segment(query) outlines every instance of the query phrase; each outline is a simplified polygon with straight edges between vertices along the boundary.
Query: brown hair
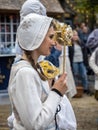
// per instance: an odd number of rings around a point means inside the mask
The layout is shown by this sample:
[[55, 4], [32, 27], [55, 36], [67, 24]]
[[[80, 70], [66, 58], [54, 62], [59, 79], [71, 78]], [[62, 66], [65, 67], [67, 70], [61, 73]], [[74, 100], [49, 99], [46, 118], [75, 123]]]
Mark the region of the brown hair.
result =
[[26, 55], [33, 68], [37, 71], [40, 77], [43, 81], [47, 80], [47, 78], [43, 75], [42, 70], [39, 64], [37, 63], [36, 65], [33, 58], [32, 57], [32, 51], [27, 51], [25, 50], [24, 52]]

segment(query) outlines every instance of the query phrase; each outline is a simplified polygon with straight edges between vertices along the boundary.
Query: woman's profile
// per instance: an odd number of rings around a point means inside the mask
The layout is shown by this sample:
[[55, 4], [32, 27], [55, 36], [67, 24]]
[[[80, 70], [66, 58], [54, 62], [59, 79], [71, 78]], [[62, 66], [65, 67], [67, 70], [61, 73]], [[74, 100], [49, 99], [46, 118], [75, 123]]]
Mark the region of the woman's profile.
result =
[[38, 71], [38, 65], [37, 61], [39, 56], [42, 55], [46, 56], [50, 54], [51, 50], [52, 47], [56, 45], [53, 39], [55, 32], [53, 26], [53, 19], [49, 17], [36, 14], [32, 13], [24, 17], [19, 26], [17, 32], [17, 37], [18, 43], [22, 50], [23, 50], [23, 54], [20, 59], [15, 62], [12, 66], [11, 71], [8, 90], [13, 112], [14, 114], [13, 129], [16, 130], [49, 130], [55, 130], [56, 126], [54, 117], [57, 111], [58, 105], [60, 104], [62, 97], [65, 93], [67, 91], [66, 80], [66, 75], [65, 73], [61, 75], [59, 79], [55, 82], [52, 88], [50, 88], [47, 80], [43, 78], [42, 74]]

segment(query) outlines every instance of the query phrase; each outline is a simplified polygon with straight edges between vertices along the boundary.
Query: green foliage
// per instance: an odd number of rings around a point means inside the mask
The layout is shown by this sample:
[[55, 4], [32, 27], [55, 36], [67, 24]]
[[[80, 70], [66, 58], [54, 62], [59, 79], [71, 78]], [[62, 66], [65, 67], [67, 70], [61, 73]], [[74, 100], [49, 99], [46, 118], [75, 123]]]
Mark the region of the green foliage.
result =
[[86, 21], [89, 25], [90, 23], [91, 28], [94, 28], [94, 23], [95, 25], [96, 21], [98, 21], [96, 18], [96, 14], [98, 14], [98, 0], [74, 0], [75, 3], [74, 4], [78, 17], [82, 20], [80, 21]]
[[76, 5], [75, 3], [76, 9], [85, 10], [89, 10], [87, 11], [91, 12], [92, 8], [94, 9], [97, 14], [98, 12], [98, 0], [75, 0]]

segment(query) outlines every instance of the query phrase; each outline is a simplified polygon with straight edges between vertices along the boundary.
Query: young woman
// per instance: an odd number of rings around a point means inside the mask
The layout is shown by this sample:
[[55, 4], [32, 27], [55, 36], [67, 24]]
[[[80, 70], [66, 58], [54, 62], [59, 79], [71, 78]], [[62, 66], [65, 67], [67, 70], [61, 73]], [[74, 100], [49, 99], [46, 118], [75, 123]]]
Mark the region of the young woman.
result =
[[23, 51], [23, 54], [20, 60], [16, 62], [12, 65], [11, 73], [10, 75], [9, 88], [8, 90], [12, 107], [14, 115], [13, 128], [13, 129], [18, 130], [48, 130], [55, 130], [56, 125], [55, 122], [54, 118], [57, 111], [57, 108], [61, 101], [62, 97], [65, 93], [67, 91], [66, 82], [66, 73], [62, 74], [60, 78], [55, 82], [52, 88], [49, 87], [48, 82], [45, 78], [39, 71], [38, 65], [37, 61], [39, 56], [42, 55], [46, 56], [50, 54], [51, 50], [52, 47], [55, 46], [55, 41], [54, 43], [53, 37], [55, 33], [52, 23], [53, 19], [46, 16], [43, 16], [35, 14], [30, 14], [26, 16], [25, 16], [21, 23], [20, 24], [17, 31], [17, 38], [19, 45]]
[[[45, 8], [39, 0], [27, 0], [22, 6], [20, 11], [20, 15], [21, 21], [23, 20], [25, 16], [31, 13], [35, 13], [40, 15], [44, 15], [45, 17], [46, 13], [46, 9]], [[20, 60], [23, 50], [20, 48], [18, 44], [16, 44], [16, 52], [17, 56], [16, 56], [15, 61], [16, 63], [19, 59]], [[13, 122], [14, 118], [14, 114], [12, 111], [12, 115], [8, 117], [7, 122], [8, 120], [8, 124], [11, 130], [12, 128], [13, 130]], [[66, 101], [67, 96], [66, 98], [63, 97], [62, 101], [60, 105], [61, 105], [61, 107], [65, 107], [60, 109], [67, 111], [66, 110], [66, 103], [63, 104], [63, 106], [62, 106], [62, 102]], [[64, 125], [65, 126], [59, 125], [62, 124], [59, 122], [62, 122], [61, 118], [58, 122], [59, 128], [65, 129], [66, 128], [67, 130], [66, 125], [67, 125], [69, 129], [69, 125], [68, 124]], [[65, 112], [61, 111], [57, 114], [57, 118], [59, 118], [59, 114], [61, 115], [65, 115], [63, 114]], [[45, 59], [42, 57], [46, 57], [41, 55], [38, 59], [39, 62], [41, 59]], [[54, 48], [56, 47], [56, 49], [59, 45], [60, 47], [59, 43], [58, 46], [57, 45], [56, 43], [56, 46], [51, 47]], [[71, 124], [70, 129], [73, 130], [74, 125], [73, 127]], [[66, 118], [62, 121], [66, 122], [65, 121]], [[69, 110], [68, 104], [67, 107]], [[63, 116], [65, 117], [67, 116]], [[72, 120], [71, 121], [72, 123]]]

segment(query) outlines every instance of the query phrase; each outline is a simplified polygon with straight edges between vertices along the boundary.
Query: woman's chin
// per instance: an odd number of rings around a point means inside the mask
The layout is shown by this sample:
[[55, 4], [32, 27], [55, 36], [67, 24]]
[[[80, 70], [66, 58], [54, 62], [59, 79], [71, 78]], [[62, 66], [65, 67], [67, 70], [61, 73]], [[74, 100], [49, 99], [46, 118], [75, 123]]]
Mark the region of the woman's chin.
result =
[[46, 56], [47, 56], [51, 54], [51, 52], [47, 52], [47, 53], [43, 55]]
[[48, 52], [46, 56], [48, 56], [52, 53], [49, 52], [49, 54]]

